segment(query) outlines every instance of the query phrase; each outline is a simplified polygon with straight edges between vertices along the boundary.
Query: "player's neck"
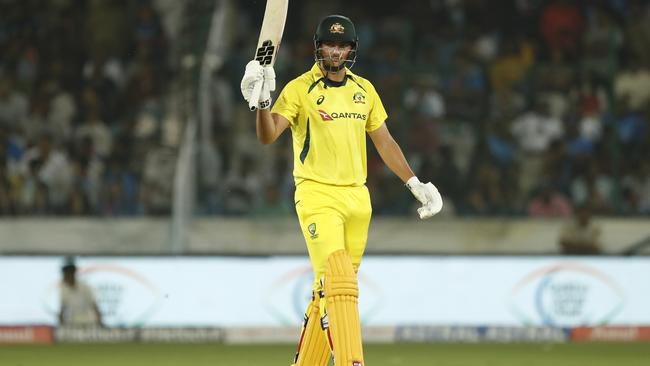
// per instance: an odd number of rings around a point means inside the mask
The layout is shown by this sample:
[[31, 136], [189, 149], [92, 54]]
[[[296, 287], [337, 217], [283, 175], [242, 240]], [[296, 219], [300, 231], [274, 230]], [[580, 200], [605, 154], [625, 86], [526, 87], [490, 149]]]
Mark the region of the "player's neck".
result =
[[346, 75], [345, 70], [340, 70], [342, 71], [334, 72], [328, 72], [326, 75], [326, 77], [330, 80], [334, 82], [342, 82], [345, 78]]
[[334, 72], [325, 70], [323, 66], [319, 65], [321, 71], [326, 78], [334, 82], [342, 82], [345, 78], [346, 74], [346, 70], [347, 69], [343, 68], [341, 70], [337, 71]]

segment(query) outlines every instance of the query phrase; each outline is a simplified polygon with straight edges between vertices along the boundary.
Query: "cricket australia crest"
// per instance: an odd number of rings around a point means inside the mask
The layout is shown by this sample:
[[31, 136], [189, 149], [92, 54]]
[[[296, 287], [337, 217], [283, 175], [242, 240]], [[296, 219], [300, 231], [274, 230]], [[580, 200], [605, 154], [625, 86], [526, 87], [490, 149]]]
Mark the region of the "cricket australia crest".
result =
[[311, 235], [311, 239], [315, 239], [318, 238], [318, 234], [316, 232], [316, 224], [314, 223], [310, 223], [308, 227], [308, 230]]
[[353, 100], [355, 104], [360, 104], [358, 103], [365, 104], [365, 96], [364, 94], [360, 92], [356, 92], [353, 96]]
[[329, 31], [332, 33], [344, 34], [345, 29], [344, 26], [339, 23], [333, 23], [330, 27]]

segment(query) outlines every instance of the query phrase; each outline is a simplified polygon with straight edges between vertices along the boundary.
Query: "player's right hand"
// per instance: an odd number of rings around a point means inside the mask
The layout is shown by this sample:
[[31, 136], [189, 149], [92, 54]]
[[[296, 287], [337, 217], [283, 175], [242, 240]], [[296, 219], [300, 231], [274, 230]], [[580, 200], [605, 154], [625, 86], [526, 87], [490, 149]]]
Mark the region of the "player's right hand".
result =
[[264, 67], [256, 60], [251, 60], [246, 66], [245, 72], [240, 85], [241, 91], [244, 98], [249, 104], [250, 109], [253, 110], [257, 108], [262, 109], [270, 108], [271, 100], [270, 92], [275, 90], [275, 73], [272, 67], [268, 66]]
[[245, 72], [240, 85], [241, 91], [244, 98], [247, 102], [251, 100], [253, 90], [258, 83], [263, 83], [264, 79], [264, 72], [263, 68], [257, 60], [252, 60], [246, 65]]
[[264, 73], [264, 79], [261, 91], [258, 100], [257, 109], [266, 109], [270, 108], [272, 100], [270, 92], [275, 90], [275, 73], [273, 67], [269, 66], [263, 67]]

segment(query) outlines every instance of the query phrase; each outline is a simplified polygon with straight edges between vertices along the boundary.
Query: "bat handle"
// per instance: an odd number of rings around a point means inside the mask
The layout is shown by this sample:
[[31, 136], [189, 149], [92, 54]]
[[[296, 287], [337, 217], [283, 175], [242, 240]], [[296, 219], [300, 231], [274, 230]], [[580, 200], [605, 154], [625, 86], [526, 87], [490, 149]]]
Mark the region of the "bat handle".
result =
[[254, 85], [249, 102], [249, 109], [252, 111], [256, 110], [259, 102], [259, 99], [264, 81], [263, 79], [262, 79]]

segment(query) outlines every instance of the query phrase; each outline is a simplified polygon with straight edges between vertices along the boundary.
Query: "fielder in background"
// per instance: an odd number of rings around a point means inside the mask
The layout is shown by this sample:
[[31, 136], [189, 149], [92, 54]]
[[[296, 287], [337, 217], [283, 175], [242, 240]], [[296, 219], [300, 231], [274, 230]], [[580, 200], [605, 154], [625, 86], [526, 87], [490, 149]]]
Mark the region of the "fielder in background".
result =
[[263, 83], [256, 113], [256, 130], [259, 141], [264, 144], [273, 143], [287, 127], [291, 128], [294, 155], [295, 207], [306, 243], [314, 273], [312, 300], [307, 309], [294, 365], [303, 366], [327, 366], [331, 354], [337, 366], [364, 366], [358, 306], [358, 290], [357, 273], [366, 244], [371, 213], [371, 203], [368, 190], [365, 185], [367, 171], [366, 134], [367, 132], [384, 162], [404, 183], [422, 205], [418, 212], [421, 219], [430, 218], [442, 209], [442, 198], [432, 183], [424, 184], [416, 177], [385, 124], [387, 114], [375, 89], [369, 81], [351, 72], [357, 56], [358, 40], [353, 22], [345, 16], [331, 15], [323, 19], [318, 26], [314, 37], [315, 63], [311, 69], [287, 84], [270, 111], [271, 93], [275, 88], [275, 74], [272, 67], [262, 66], [255, 60], [248, 63], [241, 84], [242, 94], [247, 101], [251, 100], [252, 91], [258, 83]]
[[97, 305], [92, 288], [84, 282], [78, 280], [76, 275], [77, 269], [75, 262], [72, 258], [67, 258], [62, 268], [63, 279], [60, 285], [60, 303], [59, 324], [63, 326], [82, 327], [103, 326], [101, 313]]

